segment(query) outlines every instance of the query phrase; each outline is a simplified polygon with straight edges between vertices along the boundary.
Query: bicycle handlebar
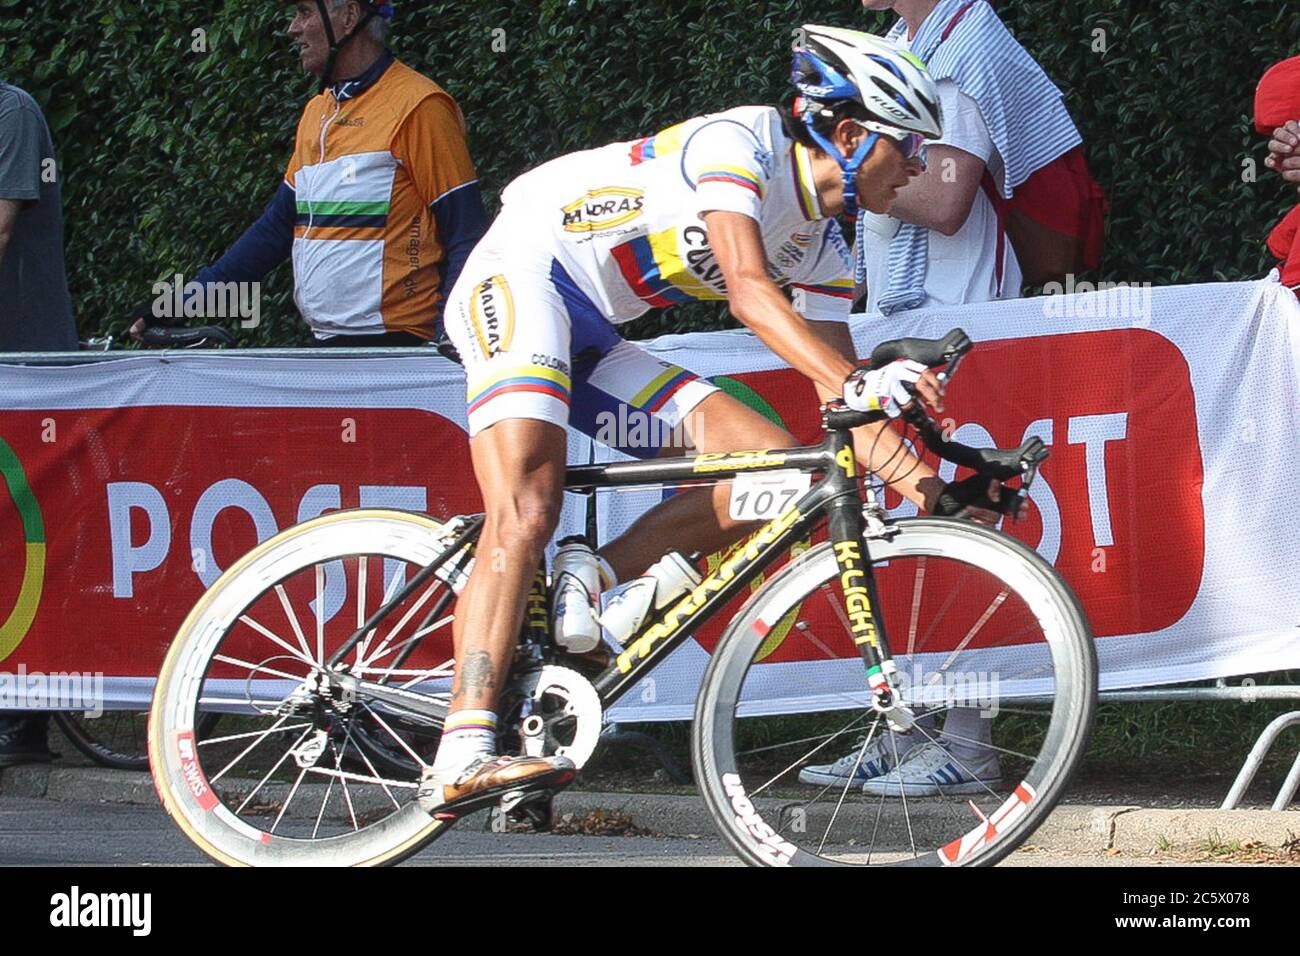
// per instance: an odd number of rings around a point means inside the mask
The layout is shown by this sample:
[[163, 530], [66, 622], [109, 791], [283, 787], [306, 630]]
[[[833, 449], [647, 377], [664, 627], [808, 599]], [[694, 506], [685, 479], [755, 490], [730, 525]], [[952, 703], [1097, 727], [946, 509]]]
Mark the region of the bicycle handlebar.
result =
[[948, 366], [948, 378], [953, 375], [959, 362], [973, 347], [973, 342], [961, 328], [952, 330], [941, 339], [933, 340], [914, 338], [904, 338], [882, 342], [873, 350], [870, 362], [872, 368], [877, 369], [898, 359], [906, 359], [919, 362], [931, 369]]
[[[980, 502], [1014, 518], [1018, 516], [1039, 468], [1050, 454], [1042, 439], [1033, 436], [1015, 449], [976, 448], [954, 441], [945, 434], [917, 400], [904, 407], [902, 414], [903, 419], [915, 428], [924, 445], [940, 458], [973, 470], [979, 479], [1002, 482], [1021, 477], [1021, 485], [996, 503]], [[954, 329], [940, 339], [901, 338], [880, 343], [872, 352], [870, 363], [874, 369], [899, 359], [917, 361], [932, 369], [946, 368], [941, 378], [950, 381], [962, 359], [975, 345], [962, 329]], [[867, 417], [832, 403], [826, 411], [826, 423], [829, 428], [851, 427], [881, 418], [878, 412]], [[974, 501], [980, 482], [967, 479], [959, 484], [971, 490], [970, 498]]]

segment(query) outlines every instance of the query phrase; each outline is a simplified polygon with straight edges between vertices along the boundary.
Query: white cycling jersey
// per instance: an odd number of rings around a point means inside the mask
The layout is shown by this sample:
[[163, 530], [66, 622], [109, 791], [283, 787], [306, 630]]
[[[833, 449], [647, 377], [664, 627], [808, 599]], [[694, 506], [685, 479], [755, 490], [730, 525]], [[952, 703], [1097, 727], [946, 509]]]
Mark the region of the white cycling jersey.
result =
[[[747, 214], [759, 223], [771, 279], [790, 290], [793, 307], [808, 319], [846, 322], [853, 298], [852, 263], [838, 223], [821, 215], [808, 151], [787, 136], [775, 108], [745, 107], [686, 121], [655, 136], [564, 156], [522, 175], [505, 189], [501, 214], [471, 254], [447, 302], [446, 329], [464, 361], [467, 378], [467, 416], [471, 436], [504, 419], [530, 419], [573, 426], [595, 437], [601, 417], [643, 411], [673, 428], [717, 389], [688, 370], [657, 360], [638, 345], [622, 340], [614, 327], [650, 310], [698, 299], [725, 300], [727, 291], [701, 216], [710, 210]], [[656, 448], [623, 448], [650, 457]]]
[[853, 301], [852, 260], [837, 221], [823, 217], [817, 198], [808, 151], [785, 134], [779, 112], [771, 107], [743, 107], [688, 120], [650, 137], [563, 156], [518, 177], [502, 194], [505, 215], [514, 223], [518, 239], [547, 248], [612, 323], [629, 322], [649, 309], [696, 300], [724, 300], [727, 291], [700, 217], [707, 211], [731, 211], [750, 216], [760, 224], [771, 279], [790, 288], [796, 310], [811, 320], [845, 320]]

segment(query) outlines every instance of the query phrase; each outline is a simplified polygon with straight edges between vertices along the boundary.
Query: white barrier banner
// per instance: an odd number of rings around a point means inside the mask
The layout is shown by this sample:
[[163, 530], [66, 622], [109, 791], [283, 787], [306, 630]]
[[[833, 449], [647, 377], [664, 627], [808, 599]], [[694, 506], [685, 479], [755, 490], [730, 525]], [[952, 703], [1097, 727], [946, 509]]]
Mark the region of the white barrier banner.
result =
[[[1274, 281], [1066, 295], [855, 322], [854, 334], [864, 355], [878, 341], [903, 335], [936, 337], [959, 325], [978, 343], [951, 387], [944, 416], [959, 442], [1011, 447], [1036, 434], [1051, 448], [1023, 521], [1006, 528], [1053, 563], [1079, 596], [1097, 637], [1104, 689], [1131, 687], [1300, 667], [1300, 594], [1294, 585], [1300, 482], [1293, 456], [1300, 436], [1300, 304]], [[215, 354], [158, 357], [147, 354], [75, 367], [0, 366], [0, 672], [105, 672], [106, 706], [141, 706], [174, 630], [208, 584], [252, 545], [299, 521], [338, 507], [399, 507], [446, 515], [478, 510], [464, 435], [464, 384], [459, 369], [432, 355], [328, 359]], [[669, 336], [648, 345], [663, 358], [719, 380], [726, 389], [785, 425], [803, 443], [818, 439], [818, 411], [811, 387], [745, 332]], [[809, 659], [777, 634], [753, 689], [755, 711], [808, 711], [861, 687], [861, 666], [850, 651], [835, 661]], [[725, 622], [716, 622], [678, 649], [611, 712], [618, 721], [689, 719], [702, 670]], [[599, 496], [600, 537], [606, 540], [672, 491], [651, 489]], [[569, 443], [572, 461], [605, 460], [613, 454], [576, 437]], [[566, 504], [565, 528], [581, 530], [580, 501]], [[891, 494], [893, 515], [915, 513]]]

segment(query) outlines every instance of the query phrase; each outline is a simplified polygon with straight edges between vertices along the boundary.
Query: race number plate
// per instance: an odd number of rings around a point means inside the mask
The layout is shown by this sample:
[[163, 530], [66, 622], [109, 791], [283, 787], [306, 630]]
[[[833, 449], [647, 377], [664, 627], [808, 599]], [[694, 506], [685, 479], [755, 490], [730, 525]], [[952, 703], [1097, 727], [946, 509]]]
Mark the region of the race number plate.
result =
[[808, 491], [811, 485], [811, 474], [794, 471], [780, 471], [751, 475], [741, 475], [733, 480], [728, 511], [733, 520], [769, 520], [778, 517]]

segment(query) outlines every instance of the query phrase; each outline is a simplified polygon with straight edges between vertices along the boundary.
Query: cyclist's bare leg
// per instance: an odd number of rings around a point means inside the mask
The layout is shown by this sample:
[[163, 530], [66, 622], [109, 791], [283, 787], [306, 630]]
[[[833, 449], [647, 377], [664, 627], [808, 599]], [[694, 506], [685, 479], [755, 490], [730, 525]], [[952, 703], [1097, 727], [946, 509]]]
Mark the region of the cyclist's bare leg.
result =
[[510, 668], [530, 584], [559, 518], [567, 444], [565, 428], [542, 421], [511, 419], [490, 426], [471, 439], [471, 459], [485, 504], [485, 523], [476, 548], [476, 560], [466, 588], [458, 601], [453, 631], [457, 665], [452, 700], [433, 766], [424, 770], [416, 796], [426, 813], [451, 812], [456, 805], [474, 807], [512, 789], [563, 785], [573, 778], [574, 764], [565, 757], [516, 758], [496, 756], [497, 702]]
[[470, 443], [473, 468], [484, 501], [485, 522], [476, 550], [476, 560], [464, 593], [460, 596], [453, 625], [457, 670], [450, 712], [466, 709], [493, 710], [509, 668], [523, 616], [528, 590], [557, 522], [561, 509], [567, 444], [565, 428], [547, 422], [513, 419], [500, 422], [477, 434]]
[[[622, 582], [638, 575], [668, 551], [711, 553], [735, 542], [756, 526], [753, 522], [736, 522], [727, 515], [731, 484], [727, 483], [680, 493], [646, 512], [622, 535], [602, 548], [600, 552]], [[685, 425], [697, 453], [709, 453], [794, 447], [798, 442], [783, 428], [725, 392], [716, 392], [704, 400], [688, 415]], [[683, 455], [682, 449], [665, 450], [665, 455]]]

